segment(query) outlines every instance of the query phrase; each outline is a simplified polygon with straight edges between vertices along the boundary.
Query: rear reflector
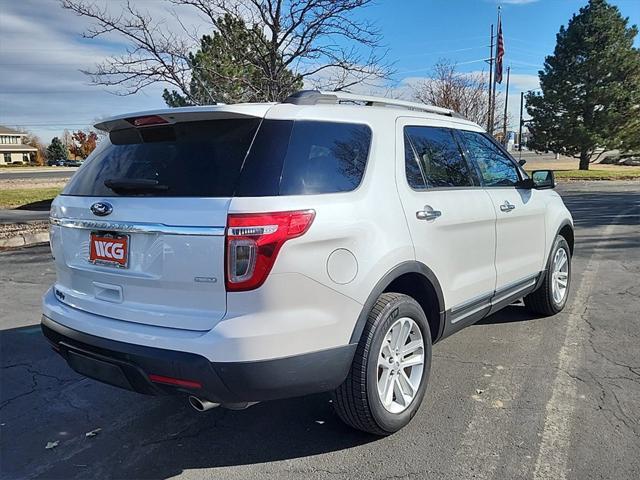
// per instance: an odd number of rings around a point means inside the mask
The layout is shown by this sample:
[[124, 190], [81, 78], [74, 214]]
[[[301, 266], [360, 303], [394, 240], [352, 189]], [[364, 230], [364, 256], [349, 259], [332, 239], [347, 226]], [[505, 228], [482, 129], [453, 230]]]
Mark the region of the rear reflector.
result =
[[202, 384], [196, 381], [187, 380], [157, 375], [151, 374], [147, 376], [152, 382], [157, 383], [188, 388], [194, 389], [198, 389], [202, 388]]
[[229, 214], [226, 241], [226, 285], [227, 291], [244, 291], [258, 288], [263, 284], [275, 262], [280, 248], [287, 240], [301, 236], [310, 228], [315, 216], [315, 210], [302, 210], [296, 211], [252, 214]]

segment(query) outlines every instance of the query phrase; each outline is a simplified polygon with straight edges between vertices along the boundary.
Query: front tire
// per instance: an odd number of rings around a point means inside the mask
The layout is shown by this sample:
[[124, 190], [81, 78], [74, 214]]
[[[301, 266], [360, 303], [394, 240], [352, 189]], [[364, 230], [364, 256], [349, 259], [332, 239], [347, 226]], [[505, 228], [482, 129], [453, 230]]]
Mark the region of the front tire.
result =
[[549, 260], [549, 264], [543, 282], [539, 288], [524, 298], [525, 305], [532, 312], [546, 316], [554, 315], [562, 311], [566, 304], [569, 293], [571, 281], [571, 252], [568, 244], [564, 237], [558, 235], [555, 240], [554, 244]]
[[364, 330], [356, 351], [351, 369], [345, 381], [333, 394], [333, 405], [339, 417], [347, 424], [359, 430], [378, 435], [389, 435], [401, 429], [411, 420], [419, 408], [425, 393], [430, 372], [432, 343], [429, 325], [423, 310], [415, 300], [408, 296], [396, 293], [384, 293], [378, 299], [368, 316]]

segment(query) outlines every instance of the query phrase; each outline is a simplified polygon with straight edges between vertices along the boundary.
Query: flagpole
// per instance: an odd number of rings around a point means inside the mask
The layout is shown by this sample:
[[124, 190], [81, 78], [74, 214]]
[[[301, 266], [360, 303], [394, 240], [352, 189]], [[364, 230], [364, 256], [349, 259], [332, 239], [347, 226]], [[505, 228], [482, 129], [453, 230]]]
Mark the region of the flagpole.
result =
[[[494, 75], [492, 91], [492, 99], [490, 115], [490, 124], [489, 133], [493, 135], [494, 129], [495, 110], [496, 96], [496, 79]], [[501, 6], [498, 6], [498, 30], [497, 34], [499, 35], [501, 16], [500, 14]], [[497, 57], [498, 42], [496, 40], [495, 51], [492, 55], [494, 59]], [[493, 46], [493, 40], [492, 43]]]
[[487, 131], [491, 134], [491, 127], [490, 129], [491, 122], [492, 100], [492, 93], [493, 71], [493, 41], [494, 37], [493, 32], [493, 24], [491, 24], [490, 47], [490, 56], [488, 60], [489, 64], [489, 92], [488, 99], [487, 122]]
[[503, 143], [506, 148], [508, 143], [507, 140], [507, 121], [508, 99], [509, 92], [510, 70], [510, 66], [507, 66], [507, 78], [506, 83], [505, 102], [504, 113], [503, 136]]

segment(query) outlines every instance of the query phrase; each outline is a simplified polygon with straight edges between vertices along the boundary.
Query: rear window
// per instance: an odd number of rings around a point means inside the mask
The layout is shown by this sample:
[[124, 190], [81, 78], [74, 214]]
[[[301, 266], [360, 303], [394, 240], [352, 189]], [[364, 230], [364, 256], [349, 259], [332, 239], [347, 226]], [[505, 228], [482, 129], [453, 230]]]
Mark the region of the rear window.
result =
[[[173, 125], [120, 130], [110, 134], [110, 144], [98, 150], [72, 178], [63, 193], [68, 195], [87, 196], [125, 196], [136, 195], [159, 196], [226, 197], [232, 195], [242, 168], [242, 164], [261, 119], [247, 119], [230, 119], [180, 123]], [[109, 184], [130, 182], [122, 188], [111, 189], [105, 183]]]
[[333, 122], [313, 121], [265, 120], [257, 135], [253, 146], [247, 158], [236, 192], [237, 196], [301, 195], [346, 192], [353, 190], [359, 186], [365, 170], [371, 142], [371, 129], [365, 125]]
[[365, 125], [330, 122], [247, 119], [181, 123], [174, 125], [121, 130], [110, 134], [110, 144], [96, 153], [72, 179], [63, 194], [85, 196], [111, 196], [124, 195], [216, 197], [299, 195], [345, 192], [353, 190], [360, 184], [365, 170], [371, 141], [371, 130]]

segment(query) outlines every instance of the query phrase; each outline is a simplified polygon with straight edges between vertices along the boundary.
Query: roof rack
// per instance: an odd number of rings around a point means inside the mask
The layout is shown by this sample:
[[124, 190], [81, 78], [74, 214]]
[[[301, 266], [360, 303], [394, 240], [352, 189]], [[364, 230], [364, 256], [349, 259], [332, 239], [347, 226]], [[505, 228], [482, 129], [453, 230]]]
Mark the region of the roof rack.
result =
[[314, 90], [302, 90], [291, 95], [282, 102], [298, 105], [334, 104], [347, 103], [361, 103], [367, 106], [377, 106], [402, 108], [411, 110], [420, 111], [453, 117], [464, 118], [453, 110], [435, 106], [419, 103], [374, 96], [354, 94], [346, 92], [338, 91], [333, 92]]

